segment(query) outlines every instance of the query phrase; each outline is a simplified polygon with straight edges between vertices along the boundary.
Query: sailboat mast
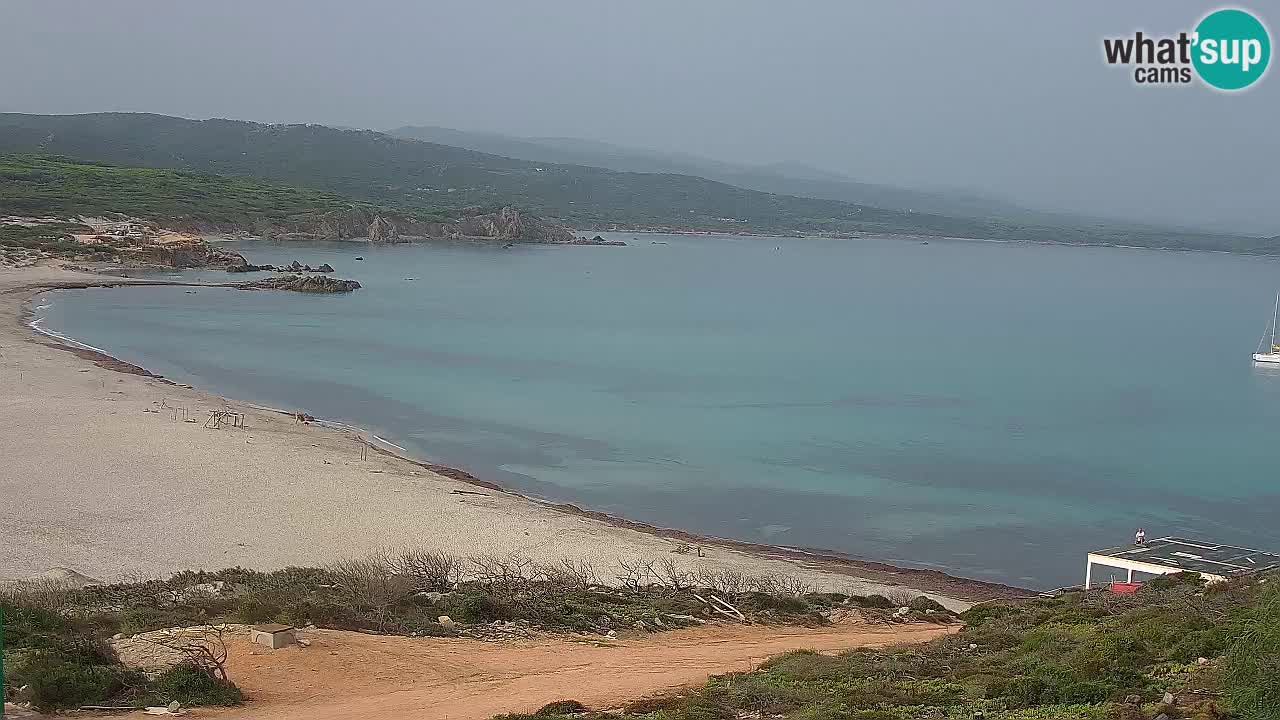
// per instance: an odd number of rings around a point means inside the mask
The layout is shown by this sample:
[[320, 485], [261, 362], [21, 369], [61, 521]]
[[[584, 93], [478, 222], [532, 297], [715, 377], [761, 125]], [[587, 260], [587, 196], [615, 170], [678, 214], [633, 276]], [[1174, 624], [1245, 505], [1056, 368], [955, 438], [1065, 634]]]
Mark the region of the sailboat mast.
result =
[[1275, 337], [1277, 317], [1280, 317], [1280, 289], [1277, 292], [1275, 308], [1273, 310], [1273, 320], [1271, 328], [1271, 345], [1270, 352], [1275, 352]]

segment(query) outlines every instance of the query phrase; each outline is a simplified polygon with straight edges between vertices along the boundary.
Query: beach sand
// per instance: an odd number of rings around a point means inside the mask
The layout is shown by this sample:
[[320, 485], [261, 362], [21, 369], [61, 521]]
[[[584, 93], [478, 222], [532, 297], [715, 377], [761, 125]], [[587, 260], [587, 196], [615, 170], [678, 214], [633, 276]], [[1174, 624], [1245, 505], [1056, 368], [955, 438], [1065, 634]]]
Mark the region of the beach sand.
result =
[[[26, 578], [60, 567], [103, 580], [163, 576], [183, 569], [214, 569], [235, 566], [266, 570], [292, 565], [316, 565], [368, 553], [380, 547], [409, 545], [464, 555], [522, 553], [540, 561], [587, 559], [603, 572], [622, 558], [674, 558], [687, 567], [727, 567], [750, 573], [782, 572], [802, 576], [816, 587], [854, 593], [924, 590], [952, 608], [965, 608], [971, 600], [1010, 594], [1011, 589], [885, 566], [793, 559], [747, 548], [707, 543], [705, 558], [674, 553], [681, 540], [562, 510], [509, 493], [446, 477], [408, 459], [372, 450], [363, 461], [357, 432], [298, 423], [292, 417], [139, 374], [140, 369], [83, 351], [75, 352], [25, 326], [24, 307], [41, 290], [52, 286], [134, 282], [46, 266], [0, 270], [0, 578]], [[205, 429], [210, 412], [225, 409], [244, 413], [244, 428]], [[175, 408], [184, 408], [192, 423], [175, 418]]]

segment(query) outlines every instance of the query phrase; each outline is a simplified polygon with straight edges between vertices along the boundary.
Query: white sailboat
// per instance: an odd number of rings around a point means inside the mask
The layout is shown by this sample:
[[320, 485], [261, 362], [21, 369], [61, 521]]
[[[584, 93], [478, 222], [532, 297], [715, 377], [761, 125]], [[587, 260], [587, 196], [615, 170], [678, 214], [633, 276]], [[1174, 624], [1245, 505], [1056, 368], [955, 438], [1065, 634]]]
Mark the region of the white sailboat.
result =
[[[1276, 322], [1280, 314], [1280, 291], [1278, 291], [1272, 320], [1269, 326], [1270, 333], [1265, 332], [1260, 340], [1257, 350], [1253, 355], [1253, 362], [1280, 365], [1280, 347], [1276, 343]], [[1263, 346], [1268, 343], [1269, 338], [1268, 352], [1263, 352]]]

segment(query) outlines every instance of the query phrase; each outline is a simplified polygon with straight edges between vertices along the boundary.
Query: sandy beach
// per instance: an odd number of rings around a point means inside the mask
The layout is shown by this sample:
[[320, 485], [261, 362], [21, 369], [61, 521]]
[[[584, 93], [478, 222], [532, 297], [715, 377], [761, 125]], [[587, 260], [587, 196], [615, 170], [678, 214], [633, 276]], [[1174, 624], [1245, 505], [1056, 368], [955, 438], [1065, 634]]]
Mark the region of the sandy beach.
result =
[[[751, 573], [781, 572], [802, 576], [816, 587], [855, 593], [924, 591], [954, 609], [1013, 590], [927, 572], [814, 558], [803, 560], [758, 548], [705, 542], [705, 557], [675, 552], [685, 539], [549, 506], [508, 492], [439, 474], [412, 460], [376, 450], [361, 458], [362, 441], [355, 431], [296, 422], [291, 416], [174, 384], [103, 356], [72, 350], [26, 326], [26, 305], [43, 290], [54, 287], [138, 282], [44, 266], [0, 271], [0, 458], [0, 578], [27, 578], [61, 567], [101, 580], [161, 576], [180, 570], [240, 566], [258, 569], [321, 564], [391, 546], [410, 545], [465, 555], [522, 553], [540, 561], [586, 560], [605, 570], [622, 558], [675, 558], [688, 567], [729, 567]], [[244, 414], [244, 427], [205, 428], [211, 411], [230, 410]]]

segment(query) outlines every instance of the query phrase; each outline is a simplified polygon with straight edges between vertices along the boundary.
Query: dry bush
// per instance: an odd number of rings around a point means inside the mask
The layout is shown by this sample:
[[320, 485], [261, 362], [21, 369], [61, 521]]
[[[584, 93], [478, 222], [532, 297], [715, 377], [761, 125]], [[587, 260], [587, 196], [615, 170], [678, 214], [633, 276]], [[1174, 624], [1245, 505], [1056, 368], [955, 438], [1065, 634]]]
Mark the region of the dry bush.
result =
[[562, 559], [556, 563], [536, 565], [535, 570], [536, 576], [553, 586], [582, 589], [602, 584], [598, 574], [593, 564], [584, 560], [577, 560]]
[[385, 561], [389, 569], [395, 574], [411, 580], [414, 592], [449, 592], [460, 579], [463, 571], [464, 561], [456, 556], [441, 552], [432, 552], [417, 548], [402, 548], [384, 553]]
[[618, 558], [615, 571], [617, 579], [624, 588], [635, 589], [648, 585], [654, 574], [654, 561], [636, 557], [632, 558]]
[[391, 608], [408, 598], [414, 591], [413, 579], [393, 572], [385, 555], [375, 555], [363, 559], [347, 560], [332, 564], [327, 568], [335, 583], [334, 590], [352, 606], [366, 608], [377, 614], [381, 626]]
[[0, 598], [19, 606], [30, 607], [57, 613], [70, 606], [78, 588], [73, 583], [59, 579], [39, 578], [0, 585]]
[[224, 624], [176, 629], [165, 633], [153, 633], [135, 636], [135, 640], [142, 640], [181, 655], [187, 663], [205, 672], [223, 682], [228, 682], [226, 667], [228, 652], [225, 637], [228, 627]]
[[651, 574], [659, 584], [673, 591], [678, 592], [689, 589], [694, 585], [694, 576], [681, 568], [679, 564], [672, 558], [663, 558], [651, 564]]
[[471, 568], [471, 577], [480, 585], [492, 591], [511, 592], [527, 588], [537, 577], [537, 569], [532, 559], [519, 553], [514, 552], [506, 555], [484, 555], [470, 558]]
[[779, 573], [768, 573], [763, 575], [749, 576], [746, 581], [750, 590], [771, 595], [786, 595], [798, 597], [811, 592], [812, 588], [807, 582], [794, 575]]
[[749, 578], [742, 572], [731, 568], [719, 569], [710, 569], [704, 568], [697, 573], [696, 579], [699, 585], [710, 589], [725, 595], [736, 595], [745, 591], [750, 587]]
[[893, 603], [894, 607], [910, 607], [913, 601], [918, 597], [919, 593], [904, 589], [895, 589], [886, 592], [885, 596]]

